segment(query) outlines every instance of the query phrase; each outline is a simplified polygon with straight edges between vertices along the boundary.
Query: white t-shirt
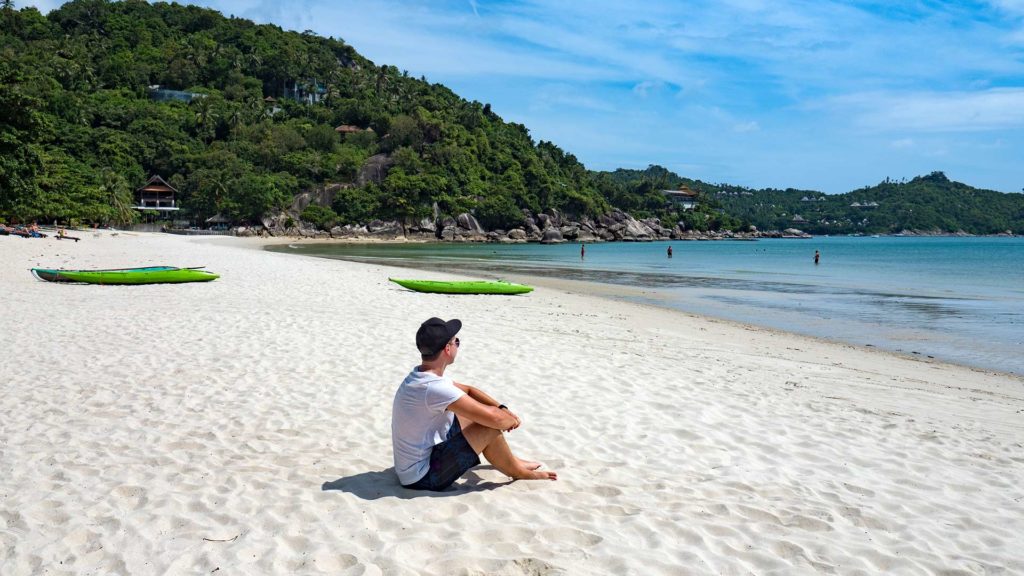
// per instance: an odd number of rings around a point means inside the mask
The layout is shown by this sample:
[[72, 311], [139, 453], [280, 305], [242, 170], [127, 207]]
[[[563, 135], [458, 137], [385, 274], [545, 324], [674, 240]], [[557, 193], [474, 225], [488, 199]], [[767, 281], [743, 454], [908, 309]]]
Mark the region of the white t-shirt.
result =
[[417, 365], [399, 386], [393, 402], [392, 427], [393, 453], [396, 472], [402, 485], [412, 484], [424, 477], [429, 469], [429, 460], [433, 446], [444, 441], [454, 420], [454, 414], [445, 409], [465, 394], [448, 376], [438, 376], [431, 372], [419, 371]]

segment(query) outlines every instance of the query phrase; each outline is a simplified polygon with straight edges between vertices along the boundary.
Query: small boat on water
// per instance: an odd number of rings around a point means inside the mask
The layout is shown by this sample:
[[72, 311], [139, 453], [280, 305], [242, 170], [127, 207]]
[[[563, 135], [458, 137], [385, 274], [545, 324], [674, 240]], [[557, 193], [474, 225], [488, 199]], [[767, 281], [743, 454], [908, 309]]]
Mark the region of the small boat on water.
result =
[[198, 267], [192, 268], [182, 268], [167, 266], [147, 267], [116, 269], [84, 270], [64, 270], [35, 268], [31, 269], [32, 274], [38, 279], [51, 282], [66, 283], [81, 283], [115, 285], [130, 285], [172, 283], [201, 282], [210, 281], [220, 278], [218, 274], [202, 270]]
[[451, 294], [499, 294], [510, 295], [527, 293], [533, 290], [532, 286], [501, 281], [438, 281], [388, 278], [389, 280], [408, 289], [420, 292]]

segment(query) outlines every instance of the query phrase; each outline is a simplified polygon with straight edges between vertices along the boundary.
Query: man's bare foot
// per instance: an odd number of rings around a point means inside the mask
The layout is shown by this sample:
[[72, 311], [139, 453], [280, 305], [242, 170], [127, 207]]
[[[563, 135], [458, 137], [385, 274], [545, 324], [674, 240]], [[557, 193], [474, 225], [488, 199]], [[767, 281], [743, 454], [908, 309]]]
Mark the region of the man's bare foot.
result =
[[530, 470], [525, 472], [521, 475], [515, 476], [514, 479], [531, 480], [543, 480], [547, 479], [552, 480], [557, 480], [557, 474], [552, 471], [546, 471]]
[[522, 466], [531, 471], [536, 470], [543, 465], [539, 462], [522, 459], [517, 457], [517, 459]]

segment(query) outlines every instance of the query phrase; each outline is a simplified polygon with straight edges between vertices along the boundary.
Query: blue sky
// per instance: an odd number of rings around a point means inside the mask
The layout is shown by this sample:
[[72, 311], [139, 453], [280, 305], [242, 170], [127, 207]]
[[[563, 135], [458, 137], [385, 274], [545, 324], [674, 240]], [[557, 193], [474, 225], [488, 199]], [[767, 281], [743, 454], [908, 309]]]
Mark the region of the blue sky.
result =
[[[549, 140], [578, 157], [589, 169], [642, 168], [656, 163], [687, 177], [754, 187], [806, 188], [833, 193], [940, 170], [953, 179], [984, 188], [1016, 193], [1024, 189], [1024, 0], [996, 0], [973, 2], [851, 2], [774, 0], [571, 2], [548, 0], [510, 1], [314, 0], [275, 2], [264, 0], [202, 0], [197, 3], [231, 15], [342, 39], [368, 58], [448, 86], [463, 97], [487, 103], [506, 120], [526, 124], [535, 139]], [[35, 2], [44, 12], [59, 2]]]

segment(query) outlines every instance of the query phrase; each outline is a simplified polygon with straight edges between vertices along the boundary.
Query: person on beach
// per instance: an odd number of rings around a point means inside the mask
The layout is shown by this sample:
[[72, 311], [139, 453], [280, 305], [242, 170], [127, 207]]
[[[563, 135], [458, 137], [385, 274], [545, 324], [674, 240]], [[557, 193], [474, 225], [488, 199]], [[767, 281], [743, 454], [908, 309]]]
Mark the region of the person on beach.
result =
[[820, 254], [818, 250], [815, 251], [814, 260], [814, 264], [817, 265], [819, 264]]
[[58, 240], [63, 239], [75, 240], [73, 241], [78, 242], [80, 239], [76, 237], [70, 236], [66, 234], [65, 228], [62, 227], [58, 228], [56, 239], [57, 238]]
[[416, 345], [420, 352], [422, 363], [414, 368], [398, 388], [393, 401], [392, 422], [393, 455], [396, 473], [403, 487], [410, 489], [440, 491], [446, 489], [467, 471], [480, 463], [479, 454], [483, 455], [495, 468], [514, 479], [557, 479], [557, 473], [539, 470], [539, 463], [518, 458], [512, 452], [503, 434], [520, 427], [523, 421], [507, 407], [477, 388], [456, 382], [444, 373], [446, 368], [455, 362], [461, 342], [456, 336], [463, 324], [457, 319], [447, 321], [434, 317], [423, 322], [416, 333]]

